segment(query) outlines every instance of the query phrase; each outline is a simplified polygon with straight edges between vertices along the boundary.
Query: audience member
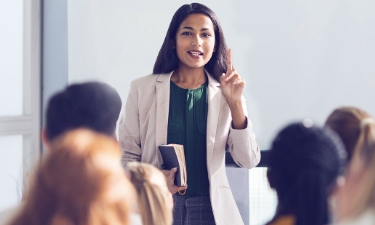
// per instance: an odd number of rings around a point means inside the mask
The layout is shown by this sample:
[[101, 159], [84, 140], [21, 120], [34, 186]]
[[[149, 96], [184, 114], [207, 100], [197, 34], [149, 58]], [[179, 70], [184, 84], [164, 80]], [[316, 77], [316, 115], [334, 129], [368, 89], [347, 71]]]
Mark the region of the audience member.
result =
[[173, 221], [173, 216], [172, 212], [173, 208], [173, 202], [172, 195], [169, 191], [166, 182], [165, 177], [162, 172], [155, 167], [149, 164], [135, 162], [127, 163], [126, 167], [129, 172], [131, 177], [131, 181], [135, 187], [138, 194], [139, 202], [138, 201], [139, 209], [143, 225], [171, 225]]
[[[46, 110], [45, 127], [42, 133], [42, 138], [44, 145], [48, 148], [49, 142], [53, 141], [58, 136], [67, 131], [82, 127], [87, 128], [108, 136], [115, 137], [116, 122], [120, 113], [122, 103], [118, 92], [112, 87], [105, 83], [99, 82], [85, 82], [87, 83], [74, 84], [70, 85], [50, 98]], [[18, 205], [0, 212], [0, 224], [4, 224], [19, 208], [19, 205]], [[24, 189], [27, 189], [28, 183], [26, 183]], [[23, 199], [26, 198], [24, 194]]]
[[346, 154], [339, 138], [333, 132], [328, 129], [314, 126], [311, 121], [303, 121], [306, 123], [295, 123], [288, 126], [282, 130], [276, 137], [271, 148], [268, 175], [269, 182], [271, 187], [276, 190], [278, 201], [276, 213], [272, 221], [267, 224], [272, 225], [277, 225], [281, 224], [290, 225], [320, 225], [327, 224], [330, 218], [328, 202], [327, 198], [330, 192], [335, 185], [337, 178], [342, 172], [344, 167]]
[[135, 194], [133, 187], [127, 178], [120, 163], [121, 155], [121, 151], [117, 142], [105, 135], [95, 133], [89, 130], [83, 129], [78, 129], [67, 133], [50, 143], [51, 152], [42, 161], [39, 166], [34, 177], [28, 198], [17, 216], [11, 221], [10, 225], [89, 225], [100, 225], [104, 224], [119, 225], [128, 225], [131, 211], [131, 205], [132, 199]]
[[99, 82], [85, 82], [87, 83], [76, 84], [72, 84], [62, 91], [57, 93], [49, 100], [46, 111], [45, 128], [42, 135], [43, 141], [47, 143], [66, 131], [78, 128], [85, 128], [110, 136], [115, 137], [116, 124], [121, 110], [122, 102], [118, 92], [112, 87], [105, 83]]
[[337, 221], [347, 221], [343, 224], [375, 224], [375, 122], [374, 118], [364, 111], [360, 109], [352, 107], [343, 107], [334, 110], [328, 118], [326, 124], [339, 134], [345, 144], [347, 150], [352, 156], [345, 177], [345, 184], [339, 188], [334, 197], [336, 201], [335, 208], [335, 217]]
[[[351, 174], [347, 177], [345, 185], [340, 189], [336, 195], [337, 203], [337, 217], [340, 225], [371, 225], [375, 224], [375, 154], [372, 154], [370, 159], [363, 160], [361, 165], [356, 174]], [[375, 150], [375, 144], [368, 147], [374, 152]], [[356, 152], [354, 156], [360, 153]]]
[[366, 112], [360, 109], [352, 107], [342, 107], [334, 110], [328, 117], [325, 124], [333, 130], [339, 135], [343, 142], [348, 155], [348, 161], [352, 160], [352, 156], [355, 151], [363, 151], [363, 154], [368, 154], [365, 149], [369, 142], [375, 142], [375, 137], [371, 136], [375, 131], [375, 124], [370, 122], [372, 117]]

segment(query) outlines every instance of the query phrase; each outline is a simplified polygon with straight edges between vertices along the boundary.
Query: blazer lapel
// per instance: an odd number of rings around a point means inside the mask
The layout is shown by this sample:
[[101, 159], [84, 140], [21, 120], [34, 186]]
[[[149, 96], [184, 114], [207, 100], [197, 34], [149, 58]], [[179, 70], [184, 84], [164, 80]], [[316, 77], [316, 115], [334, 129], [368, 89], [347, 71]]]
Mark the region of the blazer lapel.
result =
[[208, 104], [207, 127], [207, 162], [209, 173], [210, 173], [211, 164], [212, 162], [212, 158], [215, 141], [216, 131], [218, 123], [218, 119], [219, 115], [222, 96], [220, 89], [220, 83], [218, 82], [206, 71], [209, 83], [208, 86]]
[[163, 144], [167, 144], [167, 134], [168, 120], [169, 112], [170, 90], [170, 78], [173, 72], [169, 73], [171, 74], [160, 74], [158, 78], [156, 80], [157, 84], [156, 85], [156, 125], [155, 132], [156, 146], [162, 145]]
[[[173, 72], [173, 71], [169, 74], [160, 74], [156, 81], [156, 124], [155, 132], [156, 146], [167, 144], [167, 138], [168, 120], [169, 112], [170, 90], [170, 78]], [[207, 159], [208, 169], [211, 168], [212, 157], [215, 141], [216, 131], [218, 120], [219, 115], [222, 96], [220, 89], [220, 83], [218, 82], [206, 71], [208, 79], [208, 104], [207, 127], [207, 132], [206, 136], [207, 144]], [[159, 165], [161, 162], [159, 159]]]

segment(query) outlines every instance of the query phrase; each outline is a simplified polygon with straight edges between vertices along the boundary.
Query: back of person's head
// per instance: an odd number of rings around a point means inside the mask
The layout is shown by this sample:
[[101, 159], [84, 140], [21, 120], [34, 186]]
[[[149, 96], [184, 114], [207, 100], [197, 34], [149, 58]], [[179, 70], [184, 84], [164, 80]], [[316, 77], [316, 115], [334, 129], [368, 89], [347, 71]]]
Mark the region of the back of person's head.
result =
[[368, 113], [360, 109], [352, 107], [342, 107], [334, 110], [327, 119], [326, 125], [339, 134], [339, 135], [345, 144], [346, 150], [351, 157], [345, 178], [346, 178], [345, 185], [342, 186], [335, 195], [338, 202], [337, 205], [338, 211], [336, 216], [340, 220], [348, 218], [354, 218], [370, 208], [375, 211], [375, 119]]
[[276, 137], [271, 148], [268, 175], [270, 186], [276, 190], [278, 197], [278, 208], [275, 217], [286, 215], [294, 215], [296, 220], [296, 224], [303, 225], [312, 225], [325, 224], [329, 223], [328, 204], [327, 198], [329, 193], [336, 183], [336, 179], [343, 171], [346, 155], [340, 140], [333, 132], [326, 128], [320, 128], [312, 125], [308, 120], [303, 123], [294, 123], [282, 129]]
[[69, 130], [79, 128], [87, 128], [106, 135], [113, 136], [115, 135], [116, 124], [122, 105], [121, 99], [117, 91], [112, 87], [105, 83], [99, 82], [86, 82], [88, 83], [74, 84], [69, 86], [62, 91], [56, 94], [49, 100], [46, 112], [46, 137], [49, 142], [61, 134]]
[[370, 145], [375, 142], [375, 123], [371, 116], [366, 112], [360, 109], [353, 107], [342, 107], [334, 110], [328, 117], [325, 124], [333, 130], [339, 135], [343, 142], [345, 146], [346, 150], [348, 154], [348, 161], [350, 161], [355, 151], [360, 151], [364, 158], [368, 158], [372, 153], [368, 151]]
[[171, 194], [168, 189], [166, 183], [165, 177], [162, 172], [155, 167], [149, 164], [134, 162], [126, 164], [126, 167], [129, 172], [131, 177], [131, 181], [135, 187], [138, 194], [139, 202], [138, 201], [140, 213], [143, 225], [151, 225], [155, 224], [162, 225], [171, 225], [173, 220], [172, 210], [173, 206], [173, 202]]
[[136, 202], [133, 199], [135, 192], [120, 163], [121, 151], [116, 141], [108, 136], [96, 133], [86, 129], [71, 130], [62, 136], [55, 139], [51, 144], [52, 151], [48, 153], [39, 165], [27, 197], [25, 204], [19, 213], [10, 224], [15, 225], [27, 224], [32, 225], [65, 225], [69, 224], [74, 225], [99, 225], [103, 224], [120, 225], [127, 225], [131, 211], [131, 203]]

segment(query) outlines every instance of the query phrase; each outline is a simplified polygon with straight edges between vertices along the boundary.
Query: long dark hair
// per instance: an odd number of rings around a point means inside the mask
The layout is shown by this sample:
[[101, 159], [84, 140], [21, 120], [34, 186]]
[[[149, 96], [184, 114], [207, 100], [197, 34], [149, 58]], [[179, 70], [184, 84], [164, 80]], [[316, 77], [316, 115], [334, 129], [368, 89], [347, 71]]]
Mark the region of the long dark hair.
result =
[[209, 17], [213, 23], [215, 35], [215, 47], [216, 51], [212, 55], [211, 59], [209, 61], [205, 66], [205, 68], [215, 79], [219, 81], [221, 74], [226, 72], [227, 68], [227, 54], [226, 56], [227, 48], [222, 29], [220, 24], [214, 12], [206, 6], [202, 4], [197, 3], [187, 4], [182, 6], [177, 10], [172, 19], [170, 24], [165, 38], [154, 65], [153, 74], [168, 73], [178, 68], [179, 64], [179, 60], [177, 55], [175, 49], [172, 48], [172, 41], [175, 41], [176, 32], [180, 25], [188, 15], [195, 14], [203, 14]]
[[270, 158], [268, 176], [272, 187], [276, 190], [279, 202], [275, 218], [276, 220], [279, 216], [291, 214], [295, 216], [297, 225], [320, 225], [329, 223], [329, 212], [327, 197], [335, 183], [337, 176], [343, 172], [345, 164], [346, 153], [342, 144], [338, 136], [333, 132], [327, 128], [321, 128], [314, 126], [306, 126], [302, 123], [295, 123], [288, 126], [281, 131], [274, 140], [270, 154]]

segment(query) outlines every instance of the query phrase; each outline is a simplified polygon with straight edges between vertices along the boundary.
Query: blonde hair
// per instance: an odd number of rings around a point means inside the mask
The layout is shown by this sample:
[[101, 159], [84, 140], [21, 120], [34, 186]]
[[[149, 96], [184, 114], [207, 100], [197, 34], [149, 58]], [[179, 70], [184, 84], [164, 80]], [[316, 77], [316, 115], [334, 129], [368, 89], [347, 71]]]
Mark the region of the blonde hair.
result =
[[[359, 189], [358, 191], [359, 195], [358, 200], [358, 204], [353, 204], [353, 215], [358, 215], [367, 209], [373, 207], [371, 208], [375, 209], [375, 154], [373, 154], [370, 158], [366, 160], [367, 162], [365, 165], [365, 171], [366, 169], [364, 176], [364, 184], [360, 191]], [[374, 153], [375, 151], [375, 144], [374, 143], [370, 148]]]
[[166, 183], [165, 177], [162, 172], [155, 167], [151, 165], [143, 163], [131, 162], [126, 165], [126, 167], [129, 172], [131, 177], [131, 181], [135, 187], [138, 194], [139, 202], [138, 201], [140, 213], [143, 225], [152, 225], [156, 224], [161, 225], [171, 225], [173, 221], [172, 208], [171, 206], [168, 206], [168, 197], [171, 198], [171, 194], [168, 189]]
[[[132, 194], [134, 191], [123, 170], [120, 163], [121, 151], [116, 140], [106, 136], [84, 129], [77, 129], [64, 134], [51, 143], [50, 151], [37, 168], [35, 176], [33, 180], [32, 185], [24, 206], [19, 213], [9, 225], [17, 225], [26, 224], [33, 225], [113, 225], [128, 225], [131, 211]], [[112, 189], [120, 186], [125, 195], [117, 198], [113, 196]]]
[[370, 114], [360, 109], [352, 107], [342, 107], [333, 111], [328, 118], [325, 124], [338, 133], [344, 143], [349, 156], [350, 156], [347, 176], [353, 176], [363, 173], [364, 179], [364, 183], [355, 183], [355, 193], [351, 193], [352, 201], [350, 205], [350, 209], [347, 216], [351, 217], [355, 217], [359, 215], [367, 209], [375, 206], [375, 120]]

